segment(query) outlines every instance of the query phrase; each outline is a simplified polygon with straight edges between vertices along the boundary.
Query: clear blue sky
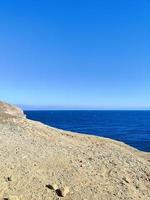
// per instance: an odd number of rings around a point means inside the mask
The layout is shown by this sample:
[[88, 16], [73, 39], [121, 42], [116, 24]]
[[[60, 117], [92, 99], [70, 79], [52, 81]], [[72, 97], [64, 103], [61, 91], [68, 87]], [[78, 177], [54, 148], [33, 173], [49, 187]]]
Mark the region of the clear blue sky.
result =
[[4, 0], [0, 2], [0, 99], [12, 103], [24, 105], [25, 108], [37, 108], [43, 106], [46, 108], [76, 108], [126, 108], [150, 108], [150, 0], [127, 0], [123, 1], [119, 0], [52, 0], [38, 0], [34, 1], [30, 0]]

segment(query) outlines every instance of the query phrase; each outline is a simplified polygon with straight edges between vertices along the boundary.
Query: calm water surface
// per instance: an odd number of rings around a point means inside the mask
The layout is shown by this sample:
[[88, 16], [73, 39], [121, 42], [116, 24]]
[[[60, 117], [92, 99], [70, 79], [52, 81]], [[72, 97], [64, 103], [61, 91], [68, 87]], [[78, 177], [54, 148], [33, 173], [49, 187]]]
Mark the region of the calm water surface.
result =
[[150, 111], [25, 111], [28, 118], [42, 122], [48, 125], [62, 129], [67, 130], [83, 133], [106, 137], [117, 140], [122, 141], [140, 150], [146, 151], [150, 152]]

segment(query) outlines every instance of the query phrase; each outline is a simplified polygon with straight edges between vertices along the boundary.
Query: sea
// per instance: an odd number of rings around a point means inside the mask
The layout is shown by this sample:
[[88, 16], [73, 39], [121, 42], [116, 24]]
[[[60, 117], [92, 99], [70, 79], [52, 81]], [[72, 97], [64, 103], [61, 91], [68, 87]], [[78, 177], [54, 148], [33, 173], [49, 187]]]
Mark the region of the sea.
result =
[[25, 111], [27, 118], [38, 121], [42, 122], [47, 125], [61, 129], [81, 133], [92, 135], [100, 136], [116, 140], [121, 141], [140, 150], [147, 152], [150, 152], [150, 111], [93, 111], [89, 110], [85, 111], [73, 110], [60, 110], [62, 111], [55, 110], [41, 111]]

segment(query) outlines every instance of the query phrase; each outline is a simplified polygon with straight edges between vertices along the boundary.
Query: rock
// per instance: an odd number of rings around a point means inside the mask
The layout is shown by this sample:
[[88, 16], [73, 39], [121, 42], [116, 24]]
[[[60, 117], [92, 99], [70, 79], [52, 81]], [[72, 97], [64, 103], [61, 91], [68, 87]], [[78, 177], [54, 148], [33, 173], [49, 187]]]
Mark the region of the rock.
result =
[[1, 101], [0, 102], [0, 113], [4, 113], [19, 117], [25, 117], [25, 115], [22, 110], [23, 109], [18, 108], [17, 106], [8, 104], [9, 103], [5, 103]]
[[11, 176], [7, 177], [6, 178], [6, 182], [8, 182], [12, 181], [12, 180]]
[[[69, 193], [69, 188], [68, 187], [62, 187], [60, 189], [59, 188], [57, 192], [59, 192], [57, 193], [58, 194], [58, 196], [62, 196], [62, 197], [65, 197]], [[59, 193], [59, 194], [58, 193]]]
[[58, 188], [57, 184], [52, 184], [52, 188], [55, 190], [59, 189]]
[[4, 192], [2, 200], [10, 200], [10, 199], [8, 194]]
[[58, 188], [57, 184], [47, 184], [46, 187], [50, 189], [55, 190], [57, 195], [63, 197], [65, 197], [69, 192], [69, 188], [68, 187], [64, 187]]
[[53, 190], [57, 190], [58, 188], [57, 184], [53, 183], [55, 184], [47, 184], [46, 187]]

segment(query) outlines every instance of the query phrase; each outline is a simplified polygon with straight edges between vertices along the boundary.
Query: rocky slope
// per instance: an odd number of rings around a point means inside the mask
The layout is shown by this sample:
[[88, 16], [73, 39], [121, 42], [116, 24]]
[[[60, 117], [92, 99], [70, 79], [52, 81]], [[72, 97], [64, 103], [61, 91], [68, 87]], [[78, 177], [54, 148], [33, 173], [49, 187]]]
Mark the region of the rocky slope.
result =
[[98, 137], [82, 135], [52, 128], [41, 123], [29, 120], [23, 117], [22, 112], [18, 113], [18, 108], [15, 117], [15, 113], [7, 109], [7, 113], [1, 104], [0, 109], [3, 108], [0, 113], [0, 199], [7, 200], [56, 200], [60, 199], [67, 200], [150, 200], [150, 157], [149, 153], [144, 153], [136, 150], [120, 142], [115, 141]]
[[19, 108], [13, 105], [11, 105], [7, 103], [0, 101], [0, 112], [4, 113], [8, 113], [8, 114], [20, 117], [25, 117], [25, 116], [22, 110]]

